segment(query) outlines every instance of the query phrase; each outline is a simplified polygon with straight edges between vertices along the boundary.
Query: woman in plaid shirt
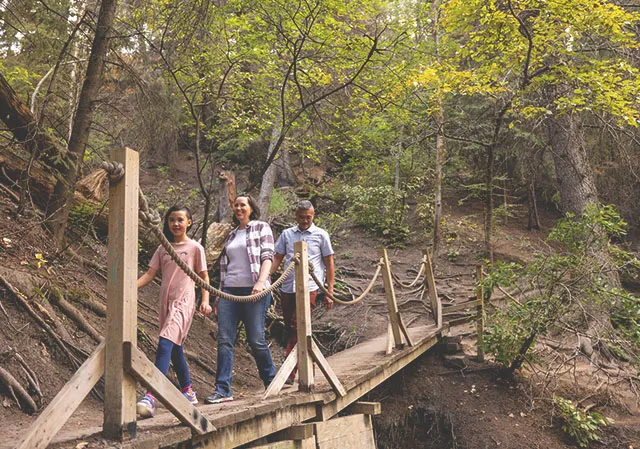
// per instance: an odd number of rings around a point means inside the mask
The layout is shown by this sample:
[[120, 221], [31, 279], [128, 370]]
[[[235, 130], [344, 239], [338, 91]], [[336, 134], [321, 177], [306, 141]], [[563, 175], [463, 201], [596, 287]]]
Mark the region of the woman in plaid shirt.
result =
[[[221, 288], [224, 292], [238, 296], [246, 296], [261, 292], [269, 286], [269, 274], [274, 254], [274, 238], [269, 224], [258, 220], [260, 212], [255, 200], [249, 194], [241, 194], [235, 199], [233, 207], [235, 228], [228, 237], [220, 261]], [[204, 401], [209, 404], [225, 402], [233, 400], [231, 385], [234, 356], [234, 348], [239, 320], [244, 321], [246, 334], [262, 380], [266, 389], [276, 374], [276, 369], [264, 335], [266, 311], [271, 302], [271, 293], [259, 300], [254, 302], [236, 302], [223, 299], [217, 300], [214, 310], [218, 317], [218, 338], [217, 365], [215, 391]]]

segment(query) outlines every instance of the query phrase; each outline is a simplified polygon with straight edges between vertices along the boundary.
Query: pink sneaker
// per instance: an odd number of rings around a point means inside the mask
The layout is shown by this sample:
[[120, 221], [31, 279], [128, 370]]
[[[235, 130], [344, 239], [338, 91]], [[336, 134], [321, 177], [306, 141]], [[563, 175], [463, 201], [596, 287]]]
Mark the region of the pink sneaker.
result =
[[137, 402], [136, 407], [137, 414], [143, 419], [148, 418], [152, 418], [155, 414], [156, 409], [155, 400], [151, 393], [147, 393]]
[[190, 403], [194, 405], [199, 403], [196, 394], [192, 388], [192, 386], [190, 385], [182, 390], [182, 392], [185, 397]]

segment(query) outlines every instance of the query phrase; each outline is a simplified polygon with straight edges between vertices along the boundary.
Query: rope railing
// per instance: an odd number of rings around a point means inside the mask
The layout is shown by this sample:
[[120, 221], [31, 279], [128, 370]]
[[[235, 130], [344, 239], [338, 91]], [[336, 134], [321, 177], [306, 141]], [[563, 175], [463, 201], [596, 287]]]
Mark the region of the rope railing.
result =
[[425, 273], [426, 265], [426, 259], [424, 256], [420, 265], [420, 269], [416, 277], [412, 282], [408, 283], [401, 281], [398, 275], [392, 272], [391, 274], [394, 282], [401, 287], [408, 288], [415, 286]]
[[315, 273], [313, 264], [309, 264], [309, 271], [312, 278], [319, 288], [325, 295], [327, 297], [336, 303], [344, 305], [353, 305], [358, 303], [364, 299], [370, 291], [375, 283], [380, 273], [383, 264], [383, 260], [381, 258], [377, 265], [377, 268], [371, 281], [367, 287], [360, 296], [350, 301], [345, 301], [338, 298], [331, 294], [326, 288], [323, 284], [323, 282], [319, 280]]
[[[292, 261], [282, 274], [272, 285], [261, 292], [252, 295], [244, 296], [231, 295], [215, 288], [206, 282], [185, 263], [179, 256], [160, 228], [161, 219], [157, 211], [150, 209], [141, 188], [139, 188], [139, 219], [147, 225], [173, 260], [198, 286], [207, 290], [214, 296], [236, 302], [254, 302], [259, 300], [276, 290], [293, 270], [299, 259], [297, 254]], [[124, 171], [121, 164], [110, 162], [104, 162], [102, 168], [109, 173], [110, 182], [116, 182], [123, 177]]]

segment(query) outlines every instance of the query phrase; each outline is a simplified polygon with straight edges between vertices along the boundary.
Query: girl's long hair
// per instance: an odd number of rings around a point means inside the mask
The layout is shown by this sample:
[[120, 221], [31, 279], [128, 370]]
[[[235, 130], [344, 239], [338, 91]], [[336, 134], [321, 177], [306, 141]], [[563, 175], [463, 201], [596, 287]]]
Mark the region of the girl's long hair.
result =
[[[174, 237], [170, 230], [168, 220], [171, 213], [177, 211], [184, 211], [188, 219], [193, 222], [191, 211], [188, 207], [181, 204], [175, 204], [167, 210], [164, 217], [163, 228], [163, 233], [169, 242], [174, 242]], [[187, 231], [193, 226], [191, 225], [187, 227]]]
[[[241, 193], [236, 196], [236, 198], [243, 197], [247, 198], [248, 203], [251, 208], [251, 213], [249, 219], [252, 220], [258, 220], [260, 217], [260, 210], [258, 205], [254, 198], [250, 194], [246, 193]], [[233, 216], [233, 222], [237, 227], [240, 223], [234, 213]], [[235, 204], [235, 198], [234, 201]]]

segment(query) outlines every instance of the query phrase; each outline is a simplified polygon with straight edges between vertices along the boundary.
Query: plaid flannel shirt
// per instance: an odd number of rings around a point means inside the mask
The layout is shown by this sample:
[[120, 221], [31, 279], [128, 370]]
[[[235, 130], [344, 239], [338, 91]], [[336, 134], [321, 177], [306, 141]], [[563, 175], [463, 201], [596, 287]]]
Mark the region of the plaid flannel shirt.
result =
[[[259, 275], [262, 262], [266, 260], [273, 260], [274, 254], [274, 240], [271, 228], [268, 223], [262, 221], [252, 220], [247, 224], [246, 243], [253, 283], [257, 282]], [[225, 250], [220, 259], [220, 287], [222, 290], [223, 287], [229, 261], [226, 252], [226, 244], [235, 238], [238, 228], [235, 228], [228, 237], [225, 244]], [[267, 280], [267, 287], [270, 283], [269, 278]]]

